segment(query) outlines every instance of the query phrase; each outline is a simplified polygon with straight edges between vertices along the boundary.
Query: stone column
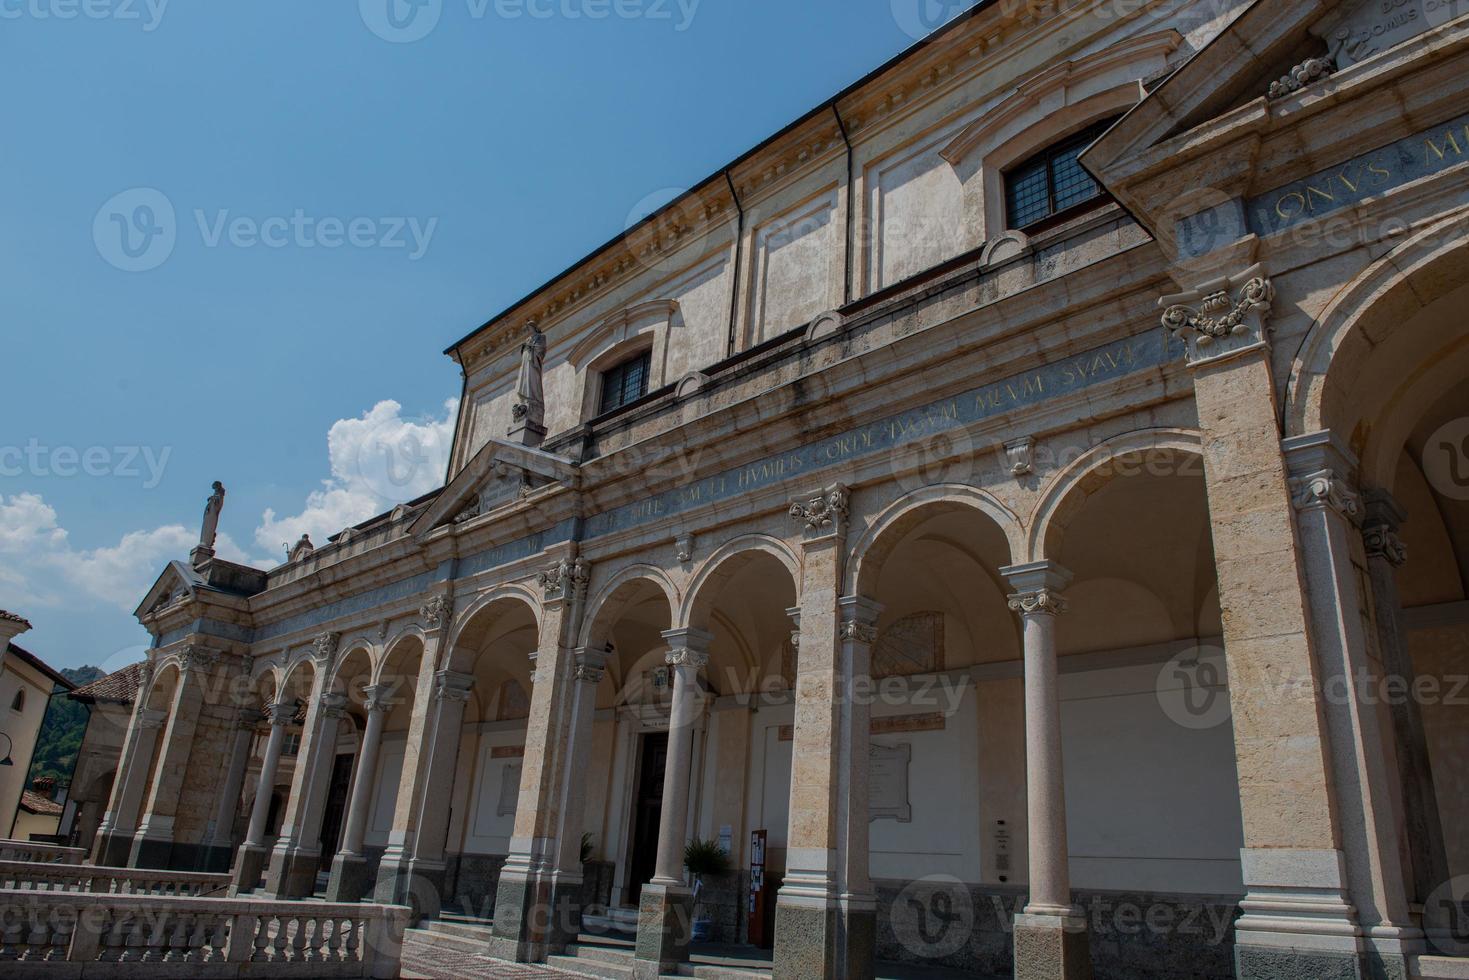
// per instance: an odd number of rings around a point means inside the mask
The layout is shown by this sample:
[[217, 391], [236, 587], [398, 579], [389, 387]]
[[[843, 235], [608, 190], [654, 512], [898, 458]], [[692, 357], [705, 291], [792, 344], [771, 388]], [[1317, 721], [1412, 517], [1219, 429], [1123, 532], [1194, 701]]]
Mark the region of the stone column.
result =
[[120, 761], [120, 777], [116, 780], [108, 808], [99, 827], [93, 857], [95, 864], [108, 867], [120, 867], [126, 864], [131, 849], [143, 796], [153, 767], [154, 755], [159, 735], [167, 720], [167, 712], [144, 707], [149, 686], [146, 682], [140, 686], [138, 700], [126, 738], [126, 749]]
[[282, 830], [272, 853], [267, 878], [267, 892], [279, 900], [307, 897], [314, 893], [321, 854], [321, 827], [341, 720], [346, 717], [347, 696], [342, 694], [325, 693], [320, 695], [308, 710], [302, 742]]
[[423, 646], [418, 671], [413, 684], [413, 701], [405, 746], [405, 754], [396, 795], [393, 821], [386, 850], [380, 862], [373, 893], [375, 902], [386, 904], [407, 904], [411, 885], [407, 871], [412, 860], [415, 837], [424, 800], [423, 790], [435, 703], [433, 696], [440, 652], [445, 633], [452, 624], [453, 596], [437, 593], [426, 597], [418, 613], [424, 631]]
[[1016, 592], [1009, 597], [1009, 605], [1023, 620], [1024, 708], [1026, 739], [1026, 776], [1029, 897], [1022, 913], [1016, 917], [1014, 931], [1016, 980], [1081, 980], [1092, 976], [1086, 916], [1071, 900], [1055, 619], [1065, 606], [1061, 591], [1070, 583], [1070, 573], [1052, 561], [1003, 568], [1002, 573]]
[[[533, 659], [531, 704], [513, 834], [497, 886], [491, 954], [499, 958], [522, 962], [542, 960], [573, 932], [579, 919], [580, 870], [563, 866], [563, 855], [579, 845], [581, 815], [567, 812], [570, 781], [575, 779], [572, 744], [578, 689], [587, 685], [577, 679], [577, 667], [594, 668], [592, 660], [579, 661], [571, 646], [578, 630], [590, 572], [585, 560], [567, 556], [538, 576], [543, 595], [537, 647]], [[577, 840], [561, 841], [561, 834], [577, 827]]]
[[1275, 291], [1259, 266], [1234, 277], [1206, 283], [1189, 294], [1165, 298], [1163, 322], [1182, 342], [1193, 377], [1220, 596], [1244, 834], [1242, 869], [1246, 893], [1236, 928], [1235, 967], [1240, 980], [1270, 980], [1282, 976], [1333, 976], [1360, 969], [1361, 934], [1345, 892], [1344, 863], [1331, 791], [1327, 738], [1317, 697], [1319, 673], [1312, 645], [1302, 564], [1280, 435], [1267, 325]]
[[[1450, 878], [1444, 835], [1419, 702], [1409, 694], [1388, 699], [1393, 738], [1403, 789], [1403, 809], [1411, 872], [1409, 901], [1424, 904]], [[1397, 582], [1397, 571], [1410, 557], [1398, 533], [1406, 517], [1394, 500], [1382, 491], [1367, 494], [1363, 537], [1381, 667], [1384, 677], [1399, 679], [1404, 691], [1411, 691], [1418, 677], [1408, 646]], [[1450, 929], [1449, 909], [1431, 901], [1424, 907], [1423, 926], [1431, 940]]]
[[431, 696], [432, 714], [426, 741], [423, 745], [421, 798], [417, 800], [418, 816], [409, 859], [404, 867], [406, 893], [401, 899], [415, 908], [415, 918], [437, 916], [444, 905], [447, 863], [445, 853], [450, 817], [450, 806], [462, 735], [464, 711], [474, 682], [474, 676], [441, 669], [435, 675]]
[[228, 870], [233, 854], [232, 831], [240, 800], [243, 783], [250, 756], [250, 751], [257, 727], [264, 716], [259, 710], [246, 708], [236, 712], [235, 735], [214, 819], [207, 867], [211, 869]]
[[366, 827], [371, 807], [383, 727], [389, 706], [386, 687], [370, 686], [364, 689], [367, 720], [357, 761], [355, 778], [349, 803], [341, 848], [334, 859], [326, 900], [335, 903], [357, 902], [370, 891], [373, 883], [369, 876], [363, 848]]
[[609, 651], [581, 648], [574, 653], [569, 737], [569, 760], [562, 774], [564, 800], [557, 837], [559, 856], [550, 879], [551, 907], [554, 913], [550, 924], [548, 953], [559, 953], [579, 936], [581, 921], [580, 895], [584, 876], [581, 858], [581, 840], [585, 824], [587, 769], [590, 765], [598, 688], [604, 675]]
[[856, 828], [867, 819], [868, 708], [851, 698], [851, 684], [866, 668], [876, 605], [854, 598], [839, 604], [845, 555], [849, 497], [845, 486], [835, 485], [792, 501], [789, 511], [802, 531], [804, 556], [798, 615], [799, 637], [786, 878], [776, 898], [774, 974], [777, 979], [860, 980], [871, 977], [876, 918], [867, 880], [866, 827]]
[[270, 730], [263, 757], [246, 837], [238, 852], [232, 871], [231, 891], [236, 894], [253, 891], [260, 883], [270, 852], [265, 845], [268, 817], [287, 727], [296, 714], [296, 703], [277, 703], [267, 709]]
[[1361, 501], [1353, 487], [1356, 459], [1328, 433], [1323, 431], [1284, 442], [1298, 524], [1327, 727], [1337, 815], [1351, 898], [1361, 924], [1372, 969], [1388, 977], [1407, 976], [1410, 957], [1422, 951], [1422, 932], [1412, 923], [1407, 888], [1411, 876], [1401, 795], [1401, 778], [1385, 684], [1388, 677], [1369, 625], [1365, 579], [1365, 557], [1357, 522], [1364, 516]]
[[697, 676], [708, 665], [711, 635], [696, 629], [671, 630], [662, 634], [670, 647], [665, 660], [671, 669], [672, 697], [667, 755], [654, 877], [641, 891], [633, 976], [639, 980], [654, 980], [661, 975], [676, 973], [680, 964], [687, 961], [693, 915], [693, 891], [685, 884], [683, 854], [686, 842], [688, 810], [693, 761], [694, 730], [704, 706]]
[[201, 648], [190, 646], [179, 656], [179, 678], [169, 710], [169, 718], [151, 788], [132, 845], [128, 861], [129, 867], [172, 868], [174, 856], [174, 825], [204, 698], [209, 668], [216, 662], [216, 655]]

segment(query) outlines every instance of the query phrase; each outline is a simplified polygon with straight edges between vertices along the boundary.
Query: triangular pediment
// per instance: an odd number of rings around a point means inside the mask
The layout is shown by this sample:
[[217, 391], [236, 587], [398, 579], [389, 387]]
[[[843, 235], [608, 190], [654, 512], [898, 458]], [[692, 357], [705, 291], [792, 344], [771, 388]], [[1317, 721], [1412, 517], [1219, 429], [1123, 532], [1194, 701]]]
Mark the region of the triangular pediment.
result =
[[159, 612], [186, 597], [193, 597], [204, 578], [182, 561], [171, 561], [165, 567], [136, 610], [134, 615], [140, 618], [149, 614]]
[[450, 482], [428, 507], [413, 522], [408, 532], [417, 537], [450, 523], [466, 523], [518, 498], [528, 491], [553, 483], [574, 487], [579, 479], [579, 468], [574, 461], [545, 451], [501, 440], [491, 439]]

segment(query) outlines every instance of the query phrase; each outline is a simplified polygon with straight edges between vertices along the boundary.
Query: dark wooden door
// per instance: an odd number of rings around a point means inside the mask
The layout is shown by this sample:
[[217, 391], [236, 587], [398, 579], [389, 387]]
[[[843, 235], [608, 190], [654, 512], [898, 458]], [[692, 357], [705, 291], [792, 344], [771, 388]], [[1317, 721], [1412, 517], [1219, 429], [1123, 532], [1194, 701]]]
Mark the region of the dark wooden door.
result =
[[348, 754], [340, 754], [335, 756], [322, 823], [320, 867], [328, 871], [339, 848], [355, 756]]
[[630, 864], [629, 897], [632, 905], [638, 905], [642, 886], [652, 880], [655, 870], [668, 748], [668, 733], [651, 733], [643, 736], [637, 795], [635, 805], [633, 848]]

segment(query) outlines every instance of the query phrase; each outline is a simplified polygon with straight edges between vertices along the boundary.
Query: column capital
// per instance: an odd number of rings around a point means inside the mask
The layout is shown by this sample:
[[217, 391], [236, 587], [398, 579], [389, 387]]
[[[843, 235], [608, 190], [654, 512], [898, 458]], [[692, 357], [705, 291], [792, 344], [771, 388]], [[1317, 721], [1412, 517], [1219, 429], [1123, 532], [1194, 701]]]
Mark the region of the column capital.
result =
[[577, 649], [574, 653], [573, 675], [575, 679], [592, 685], [598, 684], [603, 678], [610, 651], [606, 648], [583, 647]]
[[840, 636], [842, 640], [864, 643], [869, 645], [877, 641], [876, 623], [884, 607], [882, 604], [866, 597], [853, 595], [841, 598], [838, 603], [841, 616]]
[[348, 700], [347, 695], [334, 693], [323, 693], [319, 702], [322, 715], [328, 718], [340, 719], [346, 715]]
[[790, 500], [789, 515], [803, 527], [806, 540], [813, 541], [843, 536], [846, 531], [850, 510], [850, 492], [844, 484], [834, 484], [823, 489], [800, 495]]
[[1360, 520], [1363, 510], [1360, 495], [1345, 477], [1333, 469], [1325, 469], [1290, 479], [1289, 483], [1293, 506], [1299, 511], [1329, 510], [1354, 523]]
[[711, 634], [703, 630], [692, 628], [665, 630], [661, 635], [671, 648], [665, 659], [666, 664], [674, 667], [687, 666], [702, 668], [707, 665], [709, 658], [709, 651], [713, 638]]
[[1371, 490], [1364, 494], [1365, 517], [1363, 521], [1363, 534], [1365, 550], [1368, 558], [1388, 561], [1393, 567], [1402, 567], [1408, 561], [1408, 550], [1399, 533], [1401, 526], [1407, 519], [1406, 513], [1393, 497], [1384, 490]]
[[435, 685], [434, 696], [436, 701], [440, 702], [449, 701], [466, 702], [469, 697], [475, 678], [471, 675], [448, 670], [441, 670], [435, 673]]
[[277, 701], [268, 707], [264, 713], [272, 726], [284, 726], [290, 724], [299, 710], [296, 703]]
[[242, 731], [253, 731], [265, 718], [267, 713], [257, 708], [246, 707], [236, 710], [236, 728]]
[[392, 704], [390, 697], [394, 690], [391, 685], [381, 684], [367, 686], [363, 688], [364, 706], [369, 714], [385, 712], [391, 708]]
[[181, 673], [202, 672], [207, 670], [218, 661], [218, 654], [206, 648], [193, 644], [188, 644], [180, 654], [178, 660]]
[[1062, 592], [1072, 581], [1072, 573], [1057, 563], [1049, 560], [1001, 568], [1000, 573], [1016, 591], [1008, 597], [1009, 608], [1024, 615], [1054, 615], [1065, 611], [1065, 600]]
[[1187, 292], [1161, 297], [1158, 305], [1163, 308], [1162, 325], [1184, 344], [1187, 364], [1192, 368], [1224, 360], [1257, 350], [1269, 351], [1269, 320], [1275, 295], [1274, 285], [1258, 263], [1238, 274], [1208, 281]]

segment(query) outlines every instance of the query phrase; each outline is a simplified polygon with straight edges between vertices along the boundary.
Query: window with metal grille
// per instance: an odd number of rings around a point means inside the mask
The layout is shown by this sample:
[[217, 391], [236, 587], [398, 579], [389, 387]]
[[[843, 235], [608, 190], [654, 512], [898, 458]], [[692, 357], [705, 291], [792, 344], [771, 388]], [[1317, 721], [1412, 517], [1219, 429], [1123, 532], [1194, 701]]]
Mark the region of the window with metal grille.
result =
[[602, 385], [599, 414], [607, 414], [647, 395], [651, 362], [651, 351], [645, 351], [604, 371], [602, 375]]
[[1103, 190], [1078, 161], [1080, 154], [1116, 121], [1112, 119], [1100, 123], [1055, 144], [1005, 173], [1005, 181], [1009, 227], [1024, 229], [1052, 218], [1080, 210], [1084, 205], [1100, 203], [1107, 199]]

